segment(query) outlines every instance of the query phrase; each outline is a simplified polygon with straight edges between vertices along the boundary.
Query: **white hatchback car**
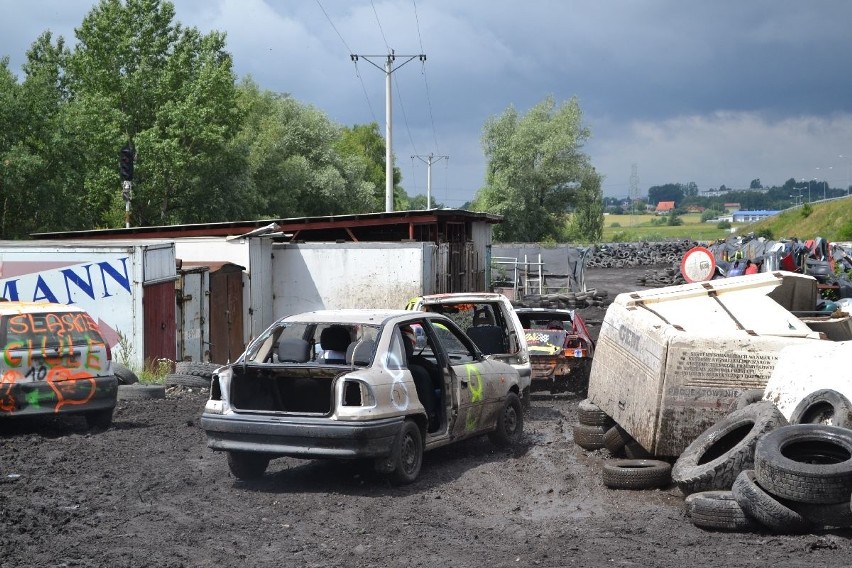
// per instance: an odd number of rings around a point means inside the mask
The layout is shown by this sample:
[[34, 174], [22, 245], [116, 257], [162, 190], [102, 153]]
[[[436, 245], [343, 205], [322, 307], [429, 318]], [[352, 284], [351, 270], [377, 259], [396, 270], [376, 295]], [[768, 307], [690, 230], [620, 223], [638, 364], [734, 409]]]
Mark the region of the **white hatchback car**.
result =
[[271, 458], [282, 456], [306, 458], [372, 458], [378, 471], [392, 475], [397, 483], [411, 483], [419, 475], [423, 452], [476, 435], [488, 434], [497, 445], [511, 445], [520, 439], [523, 425], [518, 372], [510, 365], [483, 355], [473, 342], [449, 319], [439, 314], [398, 310], [327, 310], [294, 315], [278, 320], [249, 345], [237, 361], [216, 371], [201, 421], [210, 448], [227, 452], [230, 471], [240, 480], [262, 476]]

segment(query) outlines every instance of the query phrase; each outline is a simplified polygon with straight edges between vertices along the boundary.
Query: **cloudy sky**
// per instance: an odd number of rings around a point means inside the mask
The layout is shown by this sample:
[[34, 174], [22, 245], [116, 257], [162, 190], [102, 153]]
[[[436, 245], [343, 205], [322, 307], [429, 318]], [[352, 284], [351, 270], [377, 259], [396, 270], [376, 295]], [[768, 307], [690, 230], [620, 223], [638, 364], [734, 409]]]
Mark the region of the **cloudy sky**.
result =
[[[561, 102], [577, 96], [592, 137], [584, 149], [604, 179], [604, 195], [628, 197], [634, 171], [638, 196], [655, 184], [696, 182], [701, 191], [721, 186], [744, 188], [756, 177], [765, 185], [781, 184], [789, 178], [827, 180], [832, 187], [848, 187], [852, 165], [852, 33], [852, 3], [845, 0], [720, 0], [712, 2], [660, 0], [174, 0], [178, 21], [187, 26], [226, 32], [238, 77], [251, 75], [261, 87], [290, 95], [325, 112], [335, 122], [346, 125], [377, 122], [384, 133], [385, 99], [384, 59], [391, 48], [397, 55], [393, 77], [393, 147], [408, 194], [426, 194], [427, 162], [432, 155], [432, 194], [438, 201], [455, 208], [470, 200], [483, 182], [485, 163], [479, 140], [484, 122], [512, 105], [522, 114], [549, 95]], [[75, 44], [74, 30], [95, 4], [92, 0], [0, 0], [0, 56], [9, 56], [11, 69], [18, 75], [27, 49], [42, 31], [49, 30]], [[425, 64], [416, 59], [403, 65], [409, 55], [426, 54]], [[349, 54], [369, 56], [354, 64]]]

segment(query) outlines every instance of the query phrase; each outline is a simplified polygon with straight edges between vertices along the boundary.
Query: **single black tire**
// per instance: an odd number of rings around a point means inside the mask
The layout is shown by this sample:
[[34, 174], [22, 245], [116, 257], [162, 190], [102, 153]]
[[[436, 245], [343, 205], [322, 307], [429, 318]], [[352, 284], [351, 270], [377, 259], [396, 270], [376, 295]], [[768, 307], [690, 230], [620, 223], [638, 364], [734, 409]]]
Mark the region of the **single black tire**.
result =
[[254, 480], [263, 476], [268, 466], [271, 457], [265, 454], [256, 452], [234, 451], [227, 451], [228, 466], [231, 472], [237, 479], [244, 480]]
[[167, 386], [181, 386], [193, 388], [210, 388], [212, 377], [202, 377], [195, 375], [186, 375], [174, 373], [165, 375], [164, 380], [164, 384]]
[[175, 373], [185, 375], [193, 375], [210, 379], [215, 371], [223, 365], [221, 365], [214, 363], [185, 361], [180, 361], [175, 364]]
[[604, 435], [607, 430], [604, 426], [592, 426], [580, 424], [576, 424], [572, 426], [573, 432], [573, 439], [576, 444], [587, 450], [596, 450], [604, 447]]
[[605, 463], [603, 467], [603, 482], [606, 487], [617, 489], [647, 489], [668, 486], [671, 482], [671, 466], [668, 462], [657, 460], [635, 459], [621, 459]]
[[731, 413], [699, 435], [684, 451], [677, 460], [672, 470], [672, 480], [684, 494], [688, 494], [701, 491], [730, 489], [737, 475], [745, 469], [752, 469], [754, 465], [754, 450], [759, 438], [768, 432], [786, 424], [786, 419], [770, 401], [761, 401], [747, 406]]
[[744, 407], [762, 400], [765, 393], [764, 389], [748, 389], [739, 394], [735, 399], [734, 410], [738, 410]]
[[523, 410], [519, 397], [513, 392], [509, 392], [507, 396], [502, 409], [497, 417], [495, 430], [489, 433], [490, 440], [496, 445], [503, 448], [513, 446], [520, 442], [523, 432]]
[[606, 431], [604, 437], [604, 446], [612, 455], [616, 456], [623, 455], [625, 446], [633, 440], [632, 436], [618, 424], [615, 424]]
[[735, 499], [731, 491], [712, 490], [695, 493], [690, 502], [689, 515], [694, 525], [701, 528], [715, 530], [738, 531], [750, 531], [759, 528], [759, 524], [745, 513]]
[[611, 427], [614, 423], [613, 419], [596, 405], [587, 399], [578, 402], [578, 422], [583, 425]]
[[118, 400], [143, 400], [162, 399], [166, 398], [164, 385], [148, 385], [136, 383], [132, 385], [119, 385], [117, 396]]
[[777, 498], [767, 492], [757, 483], [753, 470], [744, 470], [737, 477], [732, 486], [732, 493], [737, 502], [746, 514], [753, 518], [772, 531], [779, 534], [795, 534], [807, 532], [813, 528], [814, 524], [804, 516]]
[[115, 361], [112, 364], [114, 374], [118, 380], [118, 385], [129, 385], [138, 383], [139, 380], [137, 375], [131, 370], [122, 364]]
[[114, 407], [111, 408], [89, 411], [84, 414], [85, 419], [88, 427], [91, 429], [101, 430], [109, 428], [112, 424], [113, 418]]
[[394, 467], [392, 474], [392, 480], [399, 485], [411, 484], [417, 479], [422, 465], [423, 455], [423, 439], [420, 429], [412, 420], [406, 420], [398, 435], [392, 458]]
[[755, 471], [757, 482], [769, 492], [779, 497], [805, 503], [822, 504], [849, 503], [852, 492], [852, 430], [820, 424], [799, 424], [783, 427], [769, 433], [759, 440], [755, 452]]
[[809, 394], [802, 399], [792, 412], [789, 424], [823, 424], [847, 428], [852, 428], [852, 403], [843, 395], [835, 390], [827, 389], [822, 389]]
[[521, 400], [524, 411], [528, 411], [531, 407], [530, 387], [528, 387], [523, 390]]

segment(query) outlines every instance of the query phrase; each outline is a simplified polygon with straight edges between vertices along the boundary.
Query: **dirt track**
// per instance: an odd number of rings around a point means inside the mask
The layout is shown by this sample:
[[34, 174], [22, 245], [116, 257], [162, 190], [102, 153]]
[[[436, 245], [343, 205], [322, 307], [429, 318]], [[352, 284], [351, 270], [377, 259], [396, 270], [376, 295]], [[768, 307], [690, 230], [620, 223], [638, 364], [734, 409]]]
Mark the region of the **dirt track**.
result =
[[[679, 490], [612, 491], [601, 483], [601, 466], [607, 458], [606, 451], [588, 452], [573, 444], [571, 427], [576, 421], [576, 397], [536, 396], [526, 418], [524, 446], [514, 452], [497, 451], [486, 439], [471, 440], [426, 454], [420, 480], [409, 487], [394, 487], [368, 469], [355, 464], [325, 461], [274, 460], [262, 482], [240, 483], [229, 474], [224, 455], [207, 450], [198, 419], [207, 394], [180, 390], [159, 401], [119, 401], [114, 426], [105, 432], [89, 433], [82, 419], [72, 418], [0, 425], [0, 567], [203, 566], [650, 566], [849, 566], [852, 561], [852, 530], [834, 530], [796, 536], [778, 536], [765, 533], [712, 533], [694, 527], [685, 516]], [[615, 275], [590, 273], [587, 285], [616, 292], [635, 283], [635, 271]]]

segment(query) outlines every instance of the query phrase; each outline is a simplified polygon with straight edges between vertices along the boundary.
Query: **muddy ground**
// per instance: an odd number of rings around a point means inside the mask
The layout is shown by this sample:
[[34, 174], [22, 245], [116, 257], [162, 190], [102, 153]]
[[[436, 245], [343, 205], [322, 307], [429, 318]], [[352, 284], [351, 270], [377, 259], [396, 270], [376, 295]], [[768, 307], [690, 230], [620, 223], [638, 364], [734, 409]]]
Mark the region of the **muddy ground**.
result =
[[[413, 485], [397, 488], [358, 463], [274, 459], [263, 481], [239, 482], [229, 474], [224, 455], [207, 450], [198, 419], [207, 394], [183, 390], [170, 392], [165, 400], [119, 401], [113, 427], [103, 432], [88, 432], [82, 419], [68, 418], [0, 425], [0, 567], [401, 566], [479, 567], [528, 566], [744, 566], [852, 566], [852, 531], [828, 530], [799, 536], [710, 532], [694, 527], [684, 513], [682, 496], [675, 487], [648, 491], [617, 491], [604, 488], [600, 468], [608, 457], [606, 451], [587, 452], [572, 442], [578, 396], [535, 396], [526, 420], [523, 446], [514, 451], [498, 451], [483, 437], [426, 454], [420, 479]], [[637, 269], [589, 270], [587, 285], [615, 293], [634, 286]], [[591, 322], [602, 317], [603, 309], [583, 310]]]

